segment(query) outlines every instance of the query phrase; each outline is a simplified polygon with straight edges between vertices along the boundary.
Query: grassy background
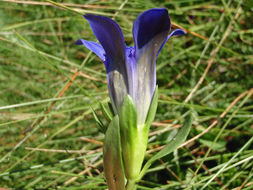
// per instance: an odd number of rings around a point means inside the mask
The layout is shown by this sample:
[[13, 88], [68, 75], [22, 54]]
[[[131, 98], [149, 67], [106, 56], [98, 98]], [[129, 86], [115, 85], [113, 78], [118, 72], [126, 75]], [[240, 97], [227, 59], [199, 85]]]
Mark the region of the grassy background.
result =
[[160, 94], [158, 110], [155, 121], [151, 128], [147, 159], [171, 139], [183, 122], [187, 113], [181, 109], [184, 105], [192, 110], [194, 116], [192, 128], [187, 142], [172, 154], [153, 164], [139, 185], [139, 189], [200, 189], [207, 185], [204, 189], [253, 189], [253, 155], [252, 144], [253, 125], [252, 100], [253, 74], [252, 1], [209, 0], [146, 1], [142, 0], [112, 1], [95, 0], [91, 1], [71, 0], [63, 1], [69, 9], [56, 7], [45, 1], [0, 0], [0, 187], [12, 189], [106, 189], [102, 164], [102, 143], [104, 136], [97, 129], [90, 107], [94, 108], [101, 115], [98, 102], [109, 102], [104, 64], [84, 47], [73, 45], [78, 38], [96, 40], [87, 22], [79, 13], [85, 12], [104, 15], [114, 19], [121, 25], [127, 45], [133, 45], [132, 32], [132, 24], [137, 15], [147, 9], [155, 7], [168, 7], [174, 29], [180, 27], [187, 31], [187, 35], [169, 40], [157, 59], [157, 76]]

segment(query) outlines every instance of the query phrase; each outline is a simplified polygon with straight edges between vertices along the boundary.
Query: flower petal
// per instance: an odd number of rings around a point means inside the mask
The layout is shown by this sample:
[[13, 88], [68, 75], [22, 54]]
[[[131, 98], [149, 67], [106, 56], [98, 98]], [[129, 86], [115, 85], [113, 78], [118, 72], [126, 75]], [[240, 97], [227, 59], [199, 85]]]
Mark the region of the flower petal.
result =
[[96, 37], [104, 49], [105, 50], [108, 61], [115, 61], [115, 59], [119, 61], [121, 61], [125, 59], [125, 44], [122, 32], [120, 28], [117, 23], [109, 18], [102, 16], [93, 15], [89, 14], [84, 15], [84, 17], [88, 20], [91, 27]]
[[79, 39], [74, 43], [77, 45], [83, 45], [87, 48], [93, 52], [94, 52], [104, 63], [106, 59], [105, 58], [105, 52], [102, 46], [99, 44], [95, 42], [91, 41], [83, 40], [84, 39]]
[[116, 22], [107, 17], [88, 14], [83, 16], [88, 20], [91, 27], [96, 37], [102, 46], [106, 54], [106, 66], [108, 83], [109, 93], [115, 113], [119, 113], [122, 104], [124, 99], [128, 92], [128, 88], [129, 84], [128, 79], [128, 70], [126, 62], [126, 47], [121, 29]]
[[184, 30], [180, 29], [175, 29], [175, 30], [171, 32], [172, 33], [168, 36], [167, 40], [172, 36], [178, 35], [182, 35], [186, 34]]
[[134, 97], [136, 87], [137, 71], [137, 65], [135, 57], [135, 52], [134, 47], [126, 47], [126, 60], [127, 64], [128, 80], [128, 85], [129, 83], [128, 90], [128, 94], [132, 97]]
[[150, 104], [155, 90], [156, 80], [156, 75], [155, 66], [156, 56], [161, 47], [167, 38], [171, 26], [170, 19], [167, 9], [161, 8], [154, 8], [146, 11], [140, 14], [137, 18], [134, 23], [133, 29], [133, 33], [135, 44], [135, 55], [137, 63], [137, 71], [138, 75], [136, 91], [137, 92], [135, 97], [133, 97], [134, 101], [136, 104], [138, 115], [138, 124], [144, 124]]
[[135, 46], [136, 50], [141, 49], [141, 48], [152, 40], [158, 43], [163, 43], [167, 36], [169, 32], [171, 26], [170, 19], [167, 9], [163, 8], [153, 8], [155, 9], [150, 9], [146, 11], [145, 11], [138, 16], [134, 23], [133, 29], [133, 33], [135, 44]]
[[183, 31], [185, 30], [179, 29], [175, 29], [177, 30], [172, 31], [170, 35], [167, 37], [166, 41], [164, 41], [164, 42], [160, 48], [157, 54], [157, 57], [158, 55], [165, 44], [172, 36], [181, 35], [187, 34]]

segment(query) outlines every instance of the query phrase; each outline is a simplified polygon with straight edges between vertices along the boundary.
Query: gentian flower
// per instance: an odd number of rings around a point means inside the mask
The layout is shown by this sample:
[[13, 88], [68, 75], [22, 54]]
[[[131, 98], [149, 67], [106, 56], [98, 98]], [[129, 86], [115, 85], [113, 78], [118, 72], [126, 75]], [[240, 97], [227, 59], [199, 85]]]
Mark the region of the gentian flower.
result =
[[180, 29], [175, 30], [168, 36], [170, 30], [171, 24], [167, 9], [161, 8], [154, 8], [141, 13], [134, 22], [133, 29], [134, 47], [127, 47], [125, 44], [122, 32], [118, 24], [114, 21], [106, 17], [88, 14], [83, 16], [88, 20], [93, 31], [100, 44], [90, 41], [79, 39], [76, 44], [85, 46], [96, 54], [102, 60], [106, 67], [109, 93], [113, 108], [115, 113], [119, 113], [121, 106], [126, 95], [129, 94], [134, 102], [137, 110], [138, 120], [138, 124], [142, 125], [145, 121], [156, 86], [156, 67], [155, 63], [158, 55], [164, 45], [169, 38], [174, 35], [180, 35], [184, 34], [184, 31]]
[[171, 36], [185, 34], [183, 30], [179, 29], [175, 30], [169, 35], [171, 24], [170, 18], [167, 9], [163, 8], [155, 8], [142, 12], [134, 22], [132, 33], [133, 31], [134, 47], [128, 47], [126, 46], [122, 32], [118, 24], [109, 18], [103, 16], [99, 16], [88, 14], [83, 15], [88, 21], [99, 43], [94, 42], [81, 39], [77, 40], [76, 45], [83, 45], [93, 52], [102, 60], [106, 67], [109, 93], [114, 112], [119, 118], [120, 122], [124, 116], [122, 116], [122, 105], [127, 96], [134, 104], [137, 117], [136, 126], [121, 126], [125, 124], [120, 123], [120, 131], [121, 145], [126, 178], [131, 180], [135, 180], [140, 172], [146, 149], [147, 143], [149, 126], [145, 125], [152, 101], [156, 88], [156, 60], [159, 53], [164, 45]]

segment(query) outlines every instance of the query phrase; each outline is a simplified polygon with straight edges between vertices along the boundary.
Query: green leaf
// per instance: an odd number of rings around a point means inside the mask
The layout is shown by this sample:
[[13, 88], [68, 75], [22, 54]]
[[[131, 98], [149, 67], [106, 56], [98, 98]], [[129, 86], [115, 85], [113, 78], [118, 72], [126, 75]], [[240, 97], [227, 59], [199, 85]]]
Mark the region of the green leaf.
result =
[[180, 146], [186, 139], [190, 131], [190, 129], [192, 122], [192, 115], [190, 114], [186, 119], [185, 123], [184, 124], [179, 130], [175, 137], [159, 152], [148, 160], [147, 162], [144, 166], [138, 178], [138, 181], [143, 177], [146, 171], [151, 165], [152, 163], [158, 159], [159, 159], [167, 155], [172, 152]]
[[124, 178], [124, 173], [122, 159], [121, 151], [120, 138], [119, 119], [117, 115], [113, 118], [113, 119], [109, 125], [105, 135], [103, 151], [103, 153], [104, 171], [108, 187], [111, 190], [117, 190], [121, 189], [124, 190], [125, 188], [124, 183], [125, 185]]
[[146, 120], [145, 125], [145, 126], [149, 128], [151, 124], [155, 117], [156, 112], [158, 103], [158, 87], [157, 85], [153, 96], [152, 101], [150, 105], [150, 106]]
[[105, 118], [108, 122], [112, 122], [111, 121], [113, 117], [113, 113], [108, 102], [108, 104], [106, 104], [106, 106], [102, 103], [100, 101], [100, 106], [103, 114]]
[[106, 127], [99, 118], [94, 109], [92, 108], [91, 107], [92, 111], [94, 117], [99, 130], [103, 133], [105, 134], [107, 128]]

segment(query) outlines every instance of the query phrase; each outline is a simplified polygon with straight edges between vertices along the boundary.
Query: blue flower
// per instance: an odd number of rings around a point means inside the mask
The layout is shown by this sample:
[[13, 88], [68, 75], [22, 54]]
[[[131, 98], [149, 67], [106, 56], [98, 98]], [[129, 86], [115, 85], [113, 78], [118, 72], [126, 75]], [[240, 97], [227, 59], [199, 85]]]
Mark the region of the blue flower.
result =
[[127, 94], [130, 95], [136, 107], [138, 118], [138, 125], [144, 125], [156, 86], [156, 60], [159, 53], [166, 42], [171, 36], [185, 34], [183, 30], [179, 29], [175, 30], [169, 35], [171, 24], [169, 15], [167, 9], [163, 8], [153, 8], [141, 13], [134, 22], [133, 29], [134, 47], [128, 47], [126, 46], [122, 32], [118, 24], [114, 21], [107, 17], [88, 14], [83, 15], [88, 21], [94, 33], [100, 44], [94, 42], [81, 39], [77, 40], [76, 44], [83, 45], [92, 51], [102, 60], [106, 67], [109, 93], [113, 108], [115, 113], [119, 115], [123, 101]]

